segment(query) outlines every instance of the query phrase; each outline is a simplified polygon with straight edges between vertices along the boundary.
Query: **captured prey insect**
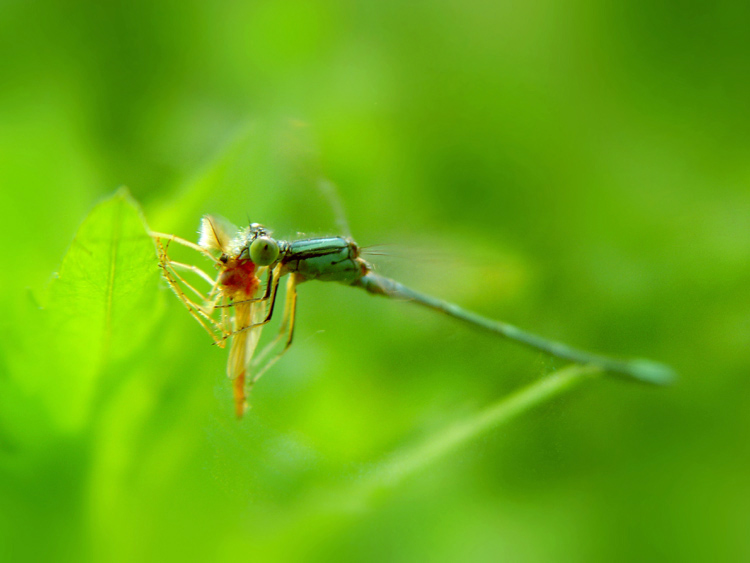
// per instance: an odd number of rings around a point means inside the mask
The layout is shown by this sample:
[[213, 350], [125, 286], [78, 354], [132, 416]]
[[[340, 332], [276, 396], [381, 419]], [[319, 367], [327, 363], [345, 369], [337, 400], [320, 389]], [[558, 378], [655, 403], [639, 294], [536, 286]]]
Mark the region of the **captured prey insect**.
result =
[[[195, 318], [214, 338], [216, 344], [221, 345], [228, 339], [232, 338], [228, 374], [234, 381], [237, 415], [241, 416], [245, 402], [244, 386], [251, 386], [293, 343], [298, 284], [308, 280], [331, 281], [361, 288], [372, 294], [412, 302], [445, 314], [502, 337], [570, 362], [591, 365], [611, 374], [650, 384], [663, 385], [672, 382], [673, 372], [668, 366], [647, 360], [621, 360], [584, 351], [527, 332], [510, 324], [490, 319], [450, 303], [413, 290], [392, 279], [376, 274], [372, 265], [361, 257], [359, 246], [349, 238], [335, 236], [286, 241], [273, 238], [270, 231], [261, 225], [253, 223], [230, 238], [218, 218], [207, 216], [202, 219], [201, 235], [198, 245], [170, 235], [151, 233], [158, 240], [174, 241], [202, 252], [215, 259], [219, 274], [215, 281], [195, 267], [171, 261], [166, 253], [166, 246], [160, 242], [160, 262], [167, 281]], [[283, 347], [250, 379], [246, 373], [262, 327], [271, 320], [274, 311], [280, 279], [287, 275], [284, 313], [278, 335], [263, 351], [254, 363], [258, 364], [276, 347], [283, 342]], [[188, 299], [177, 283], [186, 283], [177, 273], [179, 269], [191, 270], [213, 284], [202, 306]], [[259, 274], [264, 268], [268, 272], [265, 293], [259, 297]], [[216, 308], [222, 310], [222, 320], [217, 322], [210, 317]], [[230, 307], [235, 309], [232, 323], [226, 310]], [[210, 250], [221, 251], [221, 256], [217, 260]], [[200, 292], [186, 287], [201, 296]]]
[[[247, 408], [247, 391], [256, 378], [249, 377], [248, 369], [260, 336], [261, 321], [268, 316], [269, 296], [259, 297], [261, 285], [260, 276], [267, 267], [260, 267], [249, 258], [248, 247], [256, 237], [267, 234], [260, 225], [252, 225], [243, 229], [238, 229], [224, 220], [213, 216], [204, 216], [201, 221], [199, 242], [196, 244], [176, 236], [155, 232], [150, 233], [156, 242], [160, 264], [165, 280], [190, 313], [211, 336], [217, 346], [224, 347], [227, 338], [232, 337], [226, 374], [232, 380], [236, 414], [239, 419]], [[213, 261], [218, 272], [215, 279], [198, 267], [172, 260], [167, 252], [172, 241], [195, 250]], [[210, 285], [210, 289], [204, 293], [193, 286], [181, 272], [190, 272]], [[219, 318], [215, 318], [218, 310]]]

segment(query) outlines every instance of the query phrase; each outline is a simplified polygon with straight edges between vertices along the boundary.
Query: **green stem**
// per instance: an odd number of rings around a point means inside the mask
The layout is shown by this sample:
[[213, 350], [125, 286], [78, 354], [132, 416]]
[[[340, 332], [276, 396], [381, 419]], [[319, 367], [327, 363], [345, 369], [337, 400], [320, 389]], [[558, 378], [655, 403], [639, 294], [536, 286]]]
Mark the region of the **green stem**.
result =
[[575, 387], [586, 379], [603, 373], [600, 367], [575, 365], [560, 370], [535, 382], [507, 396], [468, 418], [450, 425], [421, 444], [400, 454], [385, 462], [373, 472], [366, 488], [376, 489], [393, 487], [406, 478], [432, 465], [483, 434], [504, 424], [540, 404]]
[[462, 421], [454, 423], [417, 445], [396, 454], [375, 467], [349, 486], [327, 491], [317, 491], [304, 501], [297, 503], [298, 511], [293, 518], [284, 517], [284, 525], [280, 526], [267, 515], [262, 525], [268, 526], [260, 534], [264, 541], [254, 545], [254, 549], [274, 551], [299, 541], [301, 532], [313, 537], [347, 525], [352, 516], [366, 513], [381, 496], [390, 493], [404, 481], [429, 468], [486, 433], [507, 423], [538, 405], [570, 390], [585, 380], [602, 374], [601, 368], [594, 366], [581, 366], [577, 365], [562, 369], [531, 384], [494, 403]]

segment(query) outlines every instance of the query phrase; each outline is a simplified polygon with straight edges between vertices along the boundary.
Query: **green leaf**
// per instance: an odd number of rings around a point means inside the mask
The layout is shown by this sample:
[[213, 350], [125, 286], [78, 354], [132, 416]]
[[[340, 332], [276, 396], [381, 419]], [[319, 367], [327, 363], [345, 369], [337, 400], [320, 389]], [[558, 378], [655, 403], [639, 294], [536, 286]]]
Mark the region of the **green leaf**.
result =
[[153, 243], [139, 208], [124, 187], [108, 199], [95, 206], [81, 225], [50, 288], [46, 309], [46, 330], [49, 347], [40, 342], [40, 354], [48, 355], [40, 379], [33, 382], [58, 426], [65, 430], [76, 430], [88, 419], [93, 401], [102, 382], [116, 378], [115, 363], [126, 359], [142, 346], [161, 310], [159, 296], [159, 276]]

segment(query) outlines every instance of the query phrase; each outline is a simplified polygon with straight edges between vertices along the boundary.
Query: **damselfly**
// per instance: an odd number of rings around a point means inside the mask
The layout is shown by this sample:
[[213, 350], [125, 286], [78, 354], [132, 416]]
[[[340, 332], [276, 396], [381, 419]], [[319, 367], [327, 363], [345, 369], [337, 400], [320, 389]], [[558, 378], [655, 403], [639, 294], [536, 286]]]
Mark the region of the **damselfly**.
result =
[[[526, 346], [567, 361], [595, 366], [607, 373], [650, 384], [663, 385], [673, 381], [673, 372], [668, 366], [648, 360], [621, 360], [588, 352], [530, 333], [510, 324], [490, 319], [453, 304], [413, 290], [394, 280], [376, 273], [371, 264], [362, 258], [359, 246], [349, 238], [335, 236], [286, 241], [273, 238], [270, 231], [258, 223], [240, 231], [230, 242], [223, 242], [218, 234], [206, 235], [206, 227], [220, 223], [215, 217], [204, 217], [198, 246], [176, 237], [155, 233], [156, 237], [175, 241], [205, 253], [212, 248], [223, 252], [217, 263], [220, 272], [213, 285], [207, 300], [208, 306], [198, 307], [181, 293], [174, 278], [167, 280], [197, 320], [212, 334], [219, 345], [231, 337], [233, 350], [245, 340], [243, 361], [247, 364], [259, 338], [259, 329], [272, 319], [281, 277], [288, 276], [283, 317], [278, 335], [263, 351], [254, 363], [259, 365], [273, 349], [283, 342], [283, 346], [248, 382], [249, 386], [277, 361], [293, 342], [298, 285], [308, 280], [331, 281], [361, 288], [372, 294], [419, 304]], [[234, 282], [227, 284], [227, 280], [234, 279], [235, 273], [248, 271], [252, 277], [263, 268], [267, 269], [267, 281], [264, 295], [258, 298], [257, 276], [251, 285], [238, 291]], [[211, 324], [221, 333], [217, 335], [203, 323], [216, 308], [225, 311], [228, 306], [236, 308], [231, 330], [226, 322]], [[160, 260], [166, 276], [173, 275], [176, 267], [195, 271], [194, 267], [170, 261], [164, 252]], [[239, 401], [237, 388], [242, 382], [237, 375], [240, 368], [230, 352], [229, 376], [235, 378], [235, 398]], [[210, 297], [215, 294], [222, 299], [222, 303]], [[242, 337], [249, 332], [253, 337]]]

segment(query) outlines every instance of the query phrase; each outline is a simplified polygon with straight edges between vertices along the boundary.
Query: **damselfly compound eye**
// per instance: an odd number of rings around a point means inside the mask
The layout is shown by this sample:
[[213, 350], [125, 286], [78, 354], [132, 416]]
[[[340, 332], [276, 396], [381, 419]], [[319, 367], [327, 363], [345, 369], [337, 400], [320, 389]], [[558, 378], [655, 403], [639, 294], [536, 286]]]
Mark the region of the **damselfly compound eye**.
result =
[[273, 264], [277, 259], [279, 255], [279, 247], [277, 242], [271, 238], [262, 236], [255, 239], [251, 244], [249, 250], [251, 261], [259, 266], [267, 266]]

